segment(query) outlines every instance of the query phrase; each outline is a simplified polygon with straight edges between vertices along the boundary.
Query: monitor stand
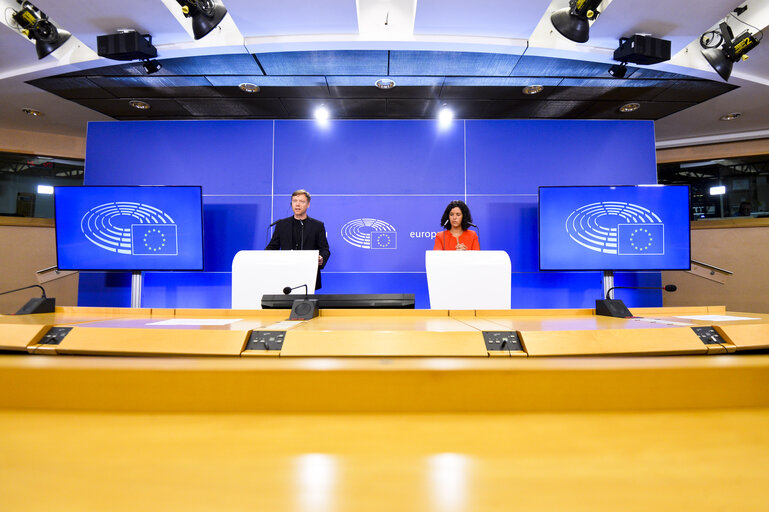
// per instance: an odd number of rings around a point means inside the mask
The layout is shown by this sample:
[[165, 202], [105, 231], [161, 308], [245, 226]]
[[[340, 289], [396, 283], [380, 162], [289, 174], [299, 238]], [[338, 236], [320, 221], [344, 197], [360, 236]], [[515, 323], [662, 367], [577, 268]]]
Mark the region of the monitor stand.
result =
[[142, 279], [142, 271], [132, 271], [131, 292], [131, 308], [141, 308]]
[[614, 285], [614, 278], [613, 271], [603, 271], [603, 290], [602, 299], [607, 297], [608, 292]]

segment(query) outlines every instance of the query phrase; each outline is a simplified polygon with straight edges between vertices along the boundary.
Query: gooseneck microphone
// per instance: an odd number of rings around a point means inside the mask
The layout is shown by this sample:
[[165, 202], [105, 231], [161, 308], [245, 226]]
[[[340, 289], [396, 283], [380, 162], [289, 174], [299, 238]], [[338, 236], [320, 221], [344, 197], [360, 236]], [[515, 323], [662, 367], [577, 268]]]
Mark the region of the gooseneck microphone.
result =
[[32, 285], [28, 286], [12, 290], [0, 293], [0, 295], [10, 294], [11, 293], [19, 291], [36, 287], [41, 289], [42, 293], [41, 298], [45, 299], [46, 297], [47, 299], [46, 293], [43, 287], [39, 285]]
[[46, 292], [42, 286], [36, 284], [0, 293], [2, 295], [13, 293], [19, 291], [37, 287], [41, 289], [42, 293], [41, 297], [31, 299], [14, 314], [16, 315], [20, 315], [40, 313], [51, 313], [55, 312], [55, 299], [46, 296]]
[[474, 227], [478, 236], [478, 243], [480, 247], [479, 236], [479, 229], [477, 225], [473, 223], [468, 223], [469, 227]]
[[607, 300], [611, 300], [610, 295], [611, 291], [617, 289], [640, 289], [659, 290], [663, 290], [669, 292], [674, 292], [677, 290], [677, 286], [673, 284], [669, 284], [662, 287], [638, 287], [620, 286], [612, 287], [607, 290], [606, 297]]
[[[444, 229], [443, 234], [443, 250], [447, 250], [446, 243], [446, 229]], [[445, 219], [447, 220], [443, 223], [443, 227], [446, 228], [449, 223], [449, 219]]]
[[305, 284], [294, 287], [291, 287], [287, 286], [283, 288], [283, 292], [286, 296], [290, 294], [292, 290], [297, 289], [303, 287], [305, 288], [305, 299], [307, 298], [308, 292], [308, 286]]

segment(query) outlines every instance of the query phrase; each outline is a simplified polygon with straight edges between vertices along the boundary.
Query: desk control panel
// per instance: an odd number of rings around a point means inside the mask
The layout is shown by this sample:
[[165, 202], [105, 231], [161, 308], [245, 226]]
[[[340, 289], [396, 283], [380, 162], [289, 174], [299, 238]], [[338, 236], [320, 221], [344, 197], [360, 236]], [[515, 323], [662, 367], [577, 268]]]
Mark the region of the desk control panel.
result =
[[37, 343], [37, 345], [59, 345], [67, 335], [73, 328], [71, 327], [51, 327], [41, 339]]
[[252, 331], [245, 348], [247, 350], [278, 351], [282, 349], [283, 343], [285, 337], [286, 331]]
[[517, 331], [483, 331], [483, 336], [487, 351], [499, 351], [503, 350], [512, 351], [523, 351]]
[[700, 327], [692, 327], [692, 329], [702, 341], [706, 345], [722, 345], [728, 343], [721, 336], [713, 327], [707, 326]]

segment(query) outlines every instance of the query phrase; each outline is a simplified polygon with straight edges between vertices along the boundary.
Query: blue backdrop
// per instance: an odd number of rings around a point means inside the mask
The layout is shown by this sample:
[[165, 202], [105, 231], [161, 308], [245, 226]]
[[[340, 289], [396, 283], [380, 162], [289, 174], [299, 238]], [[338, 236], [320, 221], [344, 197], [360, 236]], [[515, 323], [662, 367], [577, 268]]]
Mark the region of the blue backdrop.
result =
[[[204, 198], [205, 272], [144, 272], [143, 307], [230, 307], [231, 261], [238, 250], [263, 248], [268, 240], [270, 222], [290, 215], [290, 193], [299, 187], [309, 190], [313, 197], [308, 214], [325, 222], [332, 254], [324, 272], [322, 293], [415, 293], [418, 308], [429, 308], [423, 252], [431, 248], [446, 204], [455, 198], [467, 201], [477, 225], [482, 249], [507, 250], [512, 262], [513, 308], [593, 307], [602, 290], [600, 272], [538, 272], [537, 193], [539, 185], [627, 185], [657, 182], [653, 123], [644, 121], [559, 121], [547, 120], [457, 121], [445, 129], [433, 121], [332, 121], [324, 127], [313, 121], [182, 121], [90, 123], [88, 128], [85, 185], [202, 185]], [[82, 273], [80, 279], [80, 306], [128, 306], [130, 302], [130, 276], [126, 274]], [[659, 272], [615, 274], [616, 285], [659, 286]], [[370, 225], [386, 235], [361, 248], [342, 227]], [[622, 292], [622, 298], [631, 306], [661, 306], [660, 292]]]

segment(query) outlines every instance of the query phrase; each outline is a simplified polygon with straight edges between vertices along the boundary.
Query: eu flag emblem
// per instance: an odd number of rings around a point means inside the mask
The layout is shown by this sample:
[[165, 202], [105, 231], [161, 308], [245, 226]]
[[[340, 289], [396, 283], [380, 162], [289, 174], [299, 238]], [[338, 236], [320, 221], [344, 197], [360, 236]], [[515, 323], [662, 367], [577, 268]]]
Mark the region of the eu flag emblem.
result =
[[178, 251], [177, 228], [177, 224], [133, 224], [131, 227], [131, 243], [133, 255], [177, 255]]
[[371, 245], [371, 249], [397, 249], [397, 232], [393, 231], [372, 230], [370, 235]]
[[664, 255], [664, 224], [658, 223], [650, 223], [646, 224], [641, 223], [637, 224], [618, 224], [618, 254], [623, 255]]

